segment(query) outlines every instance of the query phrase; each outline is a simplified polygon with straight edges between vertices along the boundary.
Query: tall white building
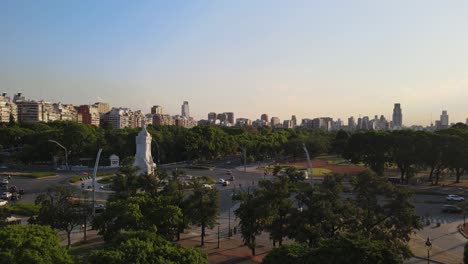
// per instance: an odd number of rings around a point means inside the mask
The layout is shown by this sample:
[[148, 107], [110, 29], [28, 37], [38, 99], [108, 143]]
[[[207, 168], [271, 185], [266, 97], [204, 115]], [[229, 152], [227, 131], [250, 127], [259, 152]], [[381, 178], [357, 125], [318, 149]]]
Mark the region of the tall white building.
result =
[[17, 121], [17, 108], [16, 104], [11, 101], [10, 98], [6, 96], [6, 93], [3, 93], [0, 97], [0, 122], [9, 122], [11, 117], [15, 121]]
[[181, 107], [181, 115], [184, 117], [189, 118], [190, 116], [189, 105], [188, 101], [184, 101]]
[[112, 108], [109, 112], [102, 115], [101, 117], [101, 121], [104, 122], [109, 122], [112, 126], [112, 128], [116, 129], [120, 129], [130, 127], [130, 110], [126, 108]]

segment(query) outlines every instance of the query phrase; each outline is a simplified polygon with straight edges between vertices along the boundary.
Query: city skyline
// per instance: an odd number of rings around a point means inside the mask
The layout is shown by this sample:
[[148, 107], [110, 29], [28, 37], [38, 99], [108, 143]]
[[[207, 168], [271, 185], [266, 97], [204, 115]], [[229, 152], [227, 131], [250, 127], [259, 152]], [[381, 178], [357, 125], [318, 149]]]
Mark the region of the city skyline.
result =
[[197, 119], [205, 119], [208, 112], [235, 112], [237, 117], [257, 118], [264, 112], [284, 120], [294, 114], [300, 118], [330, 116], [344, 120], [350, 117], [382, 115], [391, 120], [393, 103], [399, 102], [403, 108], [403, 125], [428, 125], [438, 119], [442, 110], [448, 110], [451, 122], [464, 122], [468, 116], [465, 100], [468, 96], [468, 81], [465, 76], [468, 69], [468, 36], [464, 33], [468, 18], [466, 14], [468, 3], [460, 2], [422, 1], [378, 3], [363, 1], [335, 2], [227, 1], [172, 2], [142, 1], [137, 3], [114, 1], [64, 3], [57, 1], [4, 1], [0, 3], [0, 32], [5, 40], [0, 43], [0, 84], [2, 91], [11, 95], [21, 91], [30, 98], [80, 105], [98, 101], [145, 111], [155, 104], [162, 105], [167, 113], [180, 113], [180, 101], [190, 101], [192, 115]]

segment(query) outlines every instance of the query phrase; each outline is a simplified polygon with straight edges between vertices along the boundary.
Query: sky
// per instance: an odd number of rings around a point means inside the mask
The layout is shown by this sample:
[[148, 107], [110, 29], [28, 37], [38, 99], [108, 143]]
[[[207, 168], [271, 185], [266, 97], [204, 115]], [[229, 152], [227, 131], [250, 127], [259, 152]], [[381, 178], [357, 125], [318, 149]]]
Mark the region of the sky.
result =
[[448, 110], [451, 122], [465, 121], [468, 116], [468, 1], [410, 0], [374, 1], [347, 0], [335, 1], [217, 0], [125, 1], [1, 0], [0, 5], [0, 88], [9, 95], [22, 91], [29, 99], [78, 104], [91, 104], [98, 101], [149, 112], [152, 105], [161, 105], [167, 114], [180, 114], [181, 102], [189, 100], [191, 115], [198, 119], [207, 118], [207, 112], [235, 112], [235, 117], [258, 119], [262, 113], [288, 120], [294, 113], [299, 119], [328, 116], [345, 120], [349, 117], [384, 115], [390, 120], [394, 103], [401, 103], [404, 125], [426, 125], [439, 118], [442, 110]]

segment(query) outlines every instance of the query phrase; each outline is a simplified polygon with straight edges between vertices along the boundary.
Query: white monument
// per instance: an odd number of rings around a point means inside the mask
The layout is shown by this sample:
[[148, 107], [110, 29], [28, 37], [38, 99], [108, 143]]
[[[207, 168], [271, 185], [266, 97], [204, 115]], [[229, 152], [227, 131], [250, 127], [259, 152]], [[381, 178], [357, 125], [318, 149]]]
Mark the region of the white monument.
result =
[[153, 160], [151, 153], [151, 145], [152, 139], [151, 135], [147, 132], [146, 128], [146, 124], [143, 120], [142, 125], [142, 129], [136, 137], [136, 149], [135, 160], [133, 166], [139, 168], [137, 175], [143, 175], [155, 173], [154, 172], [156, 165]]

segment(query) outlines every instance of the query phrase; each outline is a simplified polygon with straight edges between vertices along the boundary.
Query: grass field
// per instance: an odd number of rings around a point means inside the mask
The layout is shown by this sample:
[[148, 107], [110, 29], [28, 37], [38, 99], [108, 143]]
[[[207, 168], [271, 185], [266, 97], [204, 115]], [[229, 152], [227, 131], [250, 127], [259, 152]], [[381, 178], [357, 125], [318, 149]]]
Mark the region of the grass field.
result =
[[5, 207], [11, 214], [23, 216], [30, 216], [37, 215], [39, 212], [40, 206], [38, 205], [28, 203], [24, 203], [16, 202], [17, 203], [5, 205]]
[[4, 173], [0, 174], [2, 176], [16, 176], [20, 177], [37, 178], [42, 178], [47, 177], [56, 176], [56, 173], [50, 172], [34, 172], [30, 173]]

